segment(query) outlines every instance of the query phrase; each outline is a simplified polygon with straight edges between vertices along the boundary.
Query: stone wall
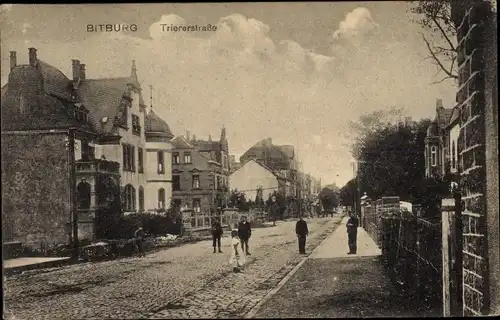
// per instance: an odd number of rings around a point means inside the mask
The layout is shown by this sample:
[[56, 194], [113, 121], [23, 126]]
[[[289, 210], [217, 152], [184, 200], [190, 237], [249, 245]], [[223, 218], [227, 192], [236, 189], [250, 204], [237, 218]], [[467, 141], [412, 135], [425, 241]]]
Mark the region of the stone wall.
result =
[[[492, 17], [490, 3], [486, 1], [463, 1], [454, 5], [453, 11], [454, 19], [460, 26], [457, 33], [458, 47], [459, 87], [456, 99], [460, 109], [460, 133], [458, 139], [460, 182], [464, 209], [462, 213], [463, 221], [463, 306], [465, 316], [489, 314], [491, 296], [490, 291], [489, 274], [496, 271], [491, 270], [489, 264], [488, 243], [492, 246], [495, 240], [488, 236], [490, 226], [487, 222], [490, 215], [496, 215], [496, 220], [498, 225], [498, 212], [489, 212], [492, 207], [487, 205], [487, 200], [491, 200], [491, 195], [487, 196], [487, 178], [491, 179], [490, 172], [486, 175], [487, 165], [487, 152], [491, 152], [491, 142], [486, 140], [490, 118], [485, 117], [490, 110], [498, 108], [486, 94], [493, 84], [485, 79], [490, 70], [497, 70], [496, 61], [489, 61], [490, 57], [488, 50], [492, 43], [496, 41], [496, 36], [492, 39], [491, 32], [492, 28], [496, 29], [496, 24], [490, 24]], [[498, 153], [497, 156], [497, 167], [495, 177], [498, 177]], [[498, 237], [496, 237], [496, 246], [498, 251]]]
[[35, 132], [31, 134], [2, 134], [1, 148], [2, 154], [2, 224], [8, 226], [8, 230], [2, 230], [10, 234], [4, 241], [21, 241], [24, 245], [37, 249], [46, 245], [69, 244], [71, 234], [70, 213], [69, 174], [68, 157], [65, 145], [66, 133], [49, 133], [43, 134]]

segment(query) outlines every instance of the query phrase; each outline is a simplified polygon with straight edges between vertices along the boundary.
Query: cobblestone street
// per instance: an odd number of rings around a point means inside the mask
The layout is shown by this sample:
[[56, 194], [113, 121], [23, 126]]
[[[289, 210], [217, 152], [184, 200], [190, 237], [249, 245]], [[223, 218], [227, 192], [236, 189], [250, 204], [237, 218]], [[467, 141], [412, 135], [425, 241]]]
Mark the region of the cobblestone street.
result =
[[[229, 238], [223, 238], [223, 254], [213, 254], [210, 240], [153, 253], [141, 259], [134, 258], [96, 263], [89, 263], [54, 269], [33, 271], [7, 278], [5, 282], [5, 299], [7, 319], [70, 319], [139, 318], [241, 318], [253, 307], [298, 263], [304, 258], [298, 254], [295, 232], [295, 221], [279, 222], [276, 227], [255, 229], [250, 240], [250, 255], [244, 273], [236, 274], [231, 272], [229, 264]], [[308, 253], [330, 234], [340, 221], [339, 217], [308, 220], [310, 235], [307, 246]]]

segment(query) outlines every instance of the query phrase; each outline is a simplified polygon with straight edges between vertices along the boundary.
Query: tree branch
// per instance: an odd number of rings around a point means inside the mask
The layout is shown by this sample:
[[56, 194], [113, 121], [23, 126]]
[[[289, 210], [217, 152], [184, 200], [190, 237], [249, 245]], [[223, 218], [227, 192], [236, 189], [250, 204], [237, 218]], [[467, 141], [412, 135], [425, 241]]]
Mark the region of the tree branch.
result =
[[449, 44], [451, 49], [456, 52], [456, 49], [452, 42], [441, 25], [435, 17], [432, 17], [432, 19], [435, 24], [439, 29], [441, 31], [442, 35], [448, 43]]
[[421, 34], [423, 39], [426, 44], [427, 47], [430, 54], [433, 59], [441, 69], [442, 71], [446, 73], [446, 75], [450, 78], [456, 79], [459, 77], [455, 75], [446, 68], [445, 67], [436, 55], [433, 50], [429, 42], [425, 37], [423, 34]]
[[448, 79], [456, 79], [456, 77], [452, 76], [448, 76], [448, 75], [446, 76], [442, 79], [440, 81], [432, 82], [431, 85], [442, 83], [444, 81]]

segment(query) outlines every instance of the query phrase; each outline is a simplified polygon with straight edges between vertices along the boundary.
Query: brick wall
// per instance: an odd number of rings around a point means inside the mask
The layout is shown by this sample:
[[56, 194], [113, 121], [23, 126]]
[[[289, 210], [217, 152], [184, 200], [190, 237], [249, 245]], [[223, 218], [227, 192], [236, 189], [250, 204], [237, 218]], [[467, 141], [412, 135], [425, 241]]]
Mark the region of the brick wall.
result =
[[457, 34], [458, 46], [459, 88], [456, 99], [460, 109], [460, 133], [458, 139], [459, 166], [463, 205], [463, 299], [465, 316], [478, 315], [489, 313], [489, 282], [488, 240], [486, 194], [486, 126], [485, 117], [487, 109], [493, 107], [486, 102], [485, 91], [490, 84], [485, 81], [486, 70], [497, 67], [485, 62], [486, 57], [485, 50], [489, 44], [497, 39], [490, 39], [486, 34], [490, 8], [488, 1], [465, 1], [454, 4], [454, 19], [460, 26]]
[[2, 134], [1, 148], [2, 154], [2, 223], [9, 226], [10, 240], [19, 241], [26, 245], [37, 249], [43, 245], [66, 244], [70, 243], [70, 210], [68, 156], [65, 147], [65, 139], [68, 134]]

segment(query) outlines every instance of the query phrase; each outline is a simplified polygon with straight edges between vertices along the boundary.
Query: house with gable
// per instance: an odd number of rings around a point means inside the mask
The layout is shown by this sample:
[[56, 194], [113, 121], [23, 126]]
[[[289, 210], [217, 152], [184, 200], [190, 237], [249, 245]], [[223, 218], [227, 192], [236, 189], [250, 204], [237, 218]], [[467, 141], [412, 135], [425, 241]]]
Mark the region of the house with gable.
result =
[[286, 194], [286, 187], [290, 188], [290, 184], [283, 175], [267, 166], [260, 161], [256, 160], [249, 160], [237, 170], [230, 174], [230, 182], [231, 188], [245, 193], [246, 198], [249, 200], [255, 201], [258, 188], [262, 188], [263, 192], [264, 200], [267, 200], [267, 196], [276, 191]]
[[226, 134], [226, 129], [222, 127], [220, 139], [214, 142], [210, 137], [208, 140], [198, 140], [194, 135], [191, 139], [189, 132], [184, 136], [178, 136], [172, 139], [172, 200], [184, 210], [190, 210], [192, 213], [192, 221], [191, 225], [193, 228], [206, 227], [210, 226], [212, 217], [220, 209], [226, 207], [229, 194], [229, 161], [228, 144]]
[[143, 100], [134, 60], [128, 77], [89, 79], [86, 74], [86, 66], [78, 60], [72, 60], [72, 74], [69, 79], [63, 72], [39, 59], [35, 48], [29, 48], [27, 64], [18, 64], [16, 51], [10, 53], [10, 72], [8, 82], [1, 90], [2, 131], [2, 229], [5, 242], [17, 241], [31, 247], [76, 243], [80, 240], [106, 236], [105, 231], [100, 229], [100, 221], [119, 218], [122, 213], [150, 210], [168, 202], [171, 186], [170, 155], [172, 133], [166, 123], [152, 111], [148, 112]]
[[458, 146], [459, 126], [459, 111], [457, 107], [451, 108], [444, 108], [441, 99], [438, 99], [436, 103], [436, 114], [434, 119], [428, 127], [425, 142], [425, 166], [426, 177], [442, 177], [448, 173], [454, 173], [458, 172], [458, 155], [457, 150]]
[[251, 160], [255, 160], [274, 170], [272, 171], [279, 172], [289, 183], [291, 188], [286, 188], [286, 192], [285, 196], [297, 196], [297, 192], [299, 188], [301, 181], [298, 170], [299, 162], [298, 162], [294, 147], [290, 145], [286, 145], [280, 146], [274, 145], [271, 138], [267, 138], [258, 142], [246, 151], [240, 158], [240, 165], [242, 166], [247, 162]]

